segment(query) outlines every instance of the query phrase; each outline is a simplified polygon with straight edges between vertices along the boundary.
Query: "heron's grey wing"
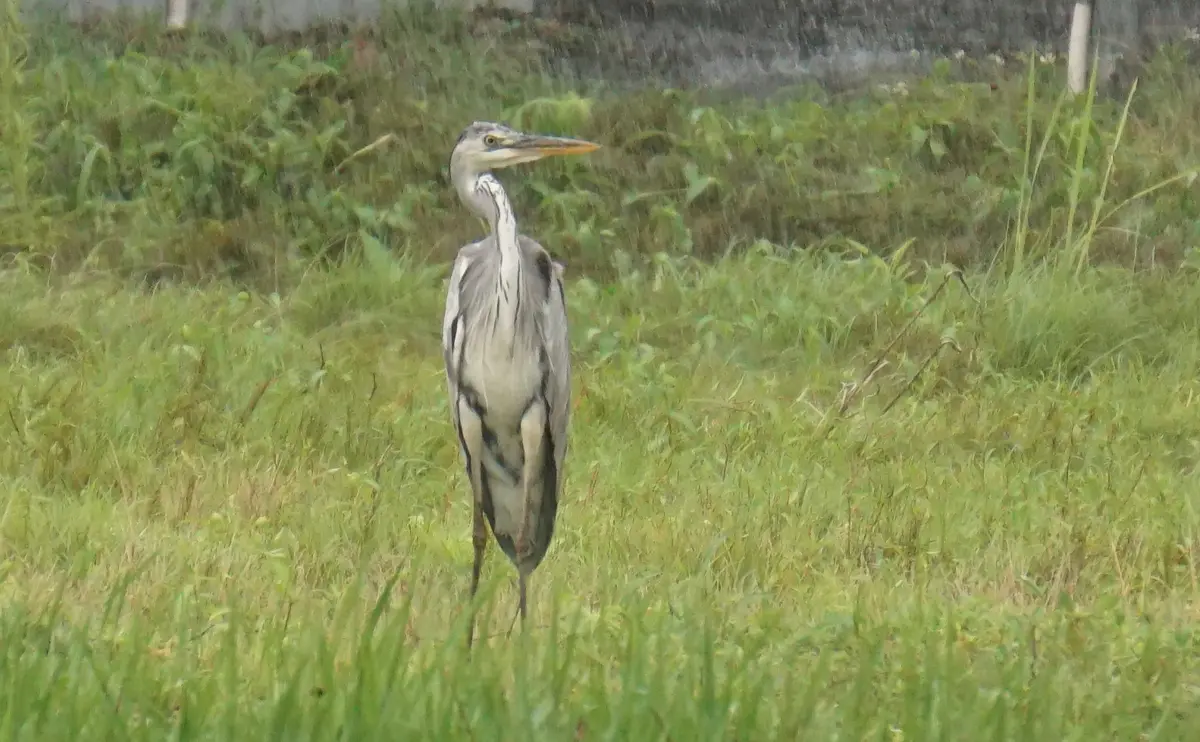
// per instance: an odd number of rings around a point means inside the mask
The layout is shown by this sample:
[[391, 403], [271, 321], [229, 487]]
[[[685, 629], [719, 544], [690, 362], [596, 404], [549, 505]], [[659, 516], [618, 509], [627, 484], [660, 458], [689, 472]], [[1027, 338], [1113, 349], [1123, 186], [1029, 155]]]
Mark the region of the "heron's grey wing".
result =
[[479, 258], [481, 243], [477, 242], [463, 247], [459, 252], [453, 264], [447, 294], [442, 329], [442, 345], [451, 413], [456, 430], [462, 443], [462, 434], [458, 406], [458, 379], [464, 344], [466, 320], [463, 311], [468, 304], [462, 294], [466, 274]]
[[461, 300], [460, 295], [463, 277], [470, 262], [470, 257], [465, 250], [459, 252], [453, 264], [447, 292], [442, 328], [442, 345], [445, 369], [453, 408], [457, 376], [457, 369], [461, 347], [462, 333]]
[[545, 395], [548, 408], [548, 425], [552, 441], [557, 478], [556, 489], [561, 486], [564, 476], [564, 465], [567, 448], [570, 408], [571, 378], [571, 364], [569, 344], [569, 329], [563, 280], [564, 266], [550, 258], [544, 249], [533, 240], [523, 236], [521, 240], [528, 241], [527, 250], [540, 252], [548, 262], [549, 270], [539, 271], [541, 278], [546, 281], [542, 323], [542, 333], [546, 355], [549, 367]]

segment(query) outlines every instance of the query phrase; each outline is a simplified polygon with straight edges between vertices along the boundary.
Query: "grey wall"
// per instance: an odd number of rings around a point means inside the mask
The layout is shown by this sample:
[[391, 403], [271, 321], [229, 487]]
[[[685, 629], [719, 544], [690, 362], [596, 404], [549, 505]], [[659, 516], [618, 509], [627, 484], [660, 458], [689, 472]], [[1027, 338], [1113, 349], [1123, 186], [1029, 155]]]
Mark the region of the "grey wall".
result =
[[[601, 31], [587, 44], [577, 43], [564, 54], [576, 69], [610, 78], [624, 70], [632, 78], [663, 75], [669, 82], [768, 89], [807, 78], [851, 85], [880, 72], [918, 70], [928, 66], [932, 55], [963, 51], [976, 57], [993, 52], [1018, 52], [1032, 47], [1065, 52], [1074, 0], [535, 0], [536, 12], [588, 24]], [[1099, 18], [1112, 19], [1129, 7], [1148, 42], [1175, 39], [1200, 26], [1200, 0], [1094, 0]]]
[[[565, 74], [637, 82], [653, 80], [671, 84], [769, 89], [808, 77], [852, 83], [883, 70], [903, 71], [928, 65], [928, 54], [963, 50], [971, 54], [1023, 50], [1033, 45], [1064, 50], [1073, 0], [435, 0], [441, 4], [468, 7], [491, 4], [572, 23], [573, 32], [548, 39], [547, 60]], [[195, 18], [208, 17], [222, 27], [257, 28], [265, 32], [296, 29], [327, 19], [369, 22], [387, 4], [406, 0], [191, 0]], [[1136, 3], [1142, 26], [1155, 41], [1200, 26], [1200, 0], [1094, 0], [1101, 16], [1116, 3]], [[162, 14], [166, 0], [22, 0], [27, 8], [64, 8], [73, 19], [121, 6]]]
[[[1074, 0], [535, 0], [536, 10], [577, 19], [592, 17], [607, 25], [630, 21], [678, 23], [737, 33], [764, 33], [807, 46], [886, 41], [897, 46], [964, 48], [974, 46], [992, 48], [1010, 47], [1030, 41], [1065, 41]], [[1100, 12], [1117, 5], [1137, 5], [1149, 26], [1164, 26], [1186, 21], [1200, 24], [1200, 0], [1093, 0]]]
[[[379, 15], [383, 6], [405, 5], [405, 0], [189, 0], [192, 18], [204, 18], [223, 28], [256, 28], [267, 33], [284, 30], [300, 30], [313, 23], [325, 20], [344, 20], [354, 22], [368, 22]], [[167, 0], [21, 0], [26, 9], [64, 11], [71, 20], [81, 20], [91, 15], [119, 9], [128, 9], [163, 15]], [[532, 12], [535, 0], [497, 0], [496, 4], [520, 12]], [[435, 0], [439, 5], [469, 8], [488, 3], [492, 0]]]
[[[465, 7], [489, 5], [572, 21], [583, 21], [604, 28], [680, 25], [715, 32], [762, 35], [808, 48], [884, 43], [897, 47], [1008, 48], [1031, 41], [1064, 41], [1074, 0], [435, 0], [439, 5]], [[382, 4], [406, 0], [189, 0], [195, 14], [214, 16], [223, 26], [260, 23], [264, 30], [298, 29], [317, 19], [367, 20], [378, 15]], [[161, 14], [166, 0], [22, 0], [30, 8], [65, 8], [73, 19], [115, 8], [131, 8]], [[1200, 25], [1200, 0], [1130, 0], [1139, 5], [1149, 26]], [[1127, 0], [1094, 0], [1103, 12], [1103, 6]]]

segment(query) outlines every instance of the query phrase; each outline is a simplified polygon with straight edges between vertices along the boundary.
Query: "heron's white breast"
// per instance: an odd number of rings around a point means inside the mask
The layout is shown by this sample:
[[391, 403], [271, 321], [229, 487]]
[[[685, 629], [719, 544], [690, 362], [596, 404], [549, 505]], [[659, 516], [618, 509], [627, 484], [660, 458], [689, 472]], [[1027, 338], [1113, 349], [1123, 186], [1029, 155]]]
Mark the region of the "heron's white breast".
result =
[[507, 337], [492, 338], [487, 336], [469, 341], [463, 357], [462, 379], [480, 394], [486, 413], [486, 423], [498, 434], [505, 428], [516, 428], [531, 399], [539, 392], [542, 380], [542, 370], [537, 346], [518, 337], [514, 350]]
[[[540, 393], [542, 372], [534, 349], [522, 350], [519, 344], [515, 353], [510, 353], [509, 344], [483, 341], [466, 348], [462, 372], [463, 380], [477, 391], [485, 411], [482, 423], [494, 434], [500, 454], [508, 466], [520, 469], [526, 460], [520, 432], [521, 418], [534, 396]], [[486, 452], [481, 463], [491, 476], [491, 491], [497, 532], [515, 536], [519, 523], [523, 490], [520, 485], [512, 486], [491, 453]]]

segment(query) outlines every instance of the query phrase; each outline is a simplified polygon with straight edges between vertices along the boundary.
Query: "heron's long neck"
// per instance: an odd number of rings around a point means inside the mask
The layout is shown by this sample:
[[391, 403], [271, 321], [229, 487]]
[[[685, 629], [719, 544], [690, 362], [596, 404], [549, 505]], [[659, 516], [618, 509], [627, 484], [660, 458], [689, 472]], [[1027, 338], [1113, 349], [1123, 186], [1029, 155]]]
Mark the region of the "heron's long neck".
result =
[[521, 265], [517, 223], [511, 204], [501, 183], [491, 175], [485, 173], [478, 177], [475, 191], [486, 205], [486, 212], [500, 255], [498, 296], [501, 307], [508, 309], [513, 314], [519, 306], [520, 276]]

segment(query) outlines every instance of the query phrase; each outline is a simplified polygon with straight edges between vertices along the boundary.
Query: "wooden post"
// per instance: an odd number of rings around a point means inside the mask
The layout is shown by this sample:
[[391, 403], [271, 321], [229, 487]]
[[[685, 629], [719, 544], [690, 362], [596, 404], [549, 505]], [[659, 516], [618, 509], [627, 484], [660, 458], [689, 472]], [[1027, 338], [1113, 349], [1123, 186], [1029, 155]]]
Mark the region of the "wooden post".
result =
[[1088, 72], [1091, 66], [1091, 58], [1088, 41], [1091, 34], [1092, 18], [1092, 0], [1076, 0], [1070, 30], [1068, 53], [1068, 87], [1071, 93], [1077, 95], [1083, 92], [1087, 86]]

